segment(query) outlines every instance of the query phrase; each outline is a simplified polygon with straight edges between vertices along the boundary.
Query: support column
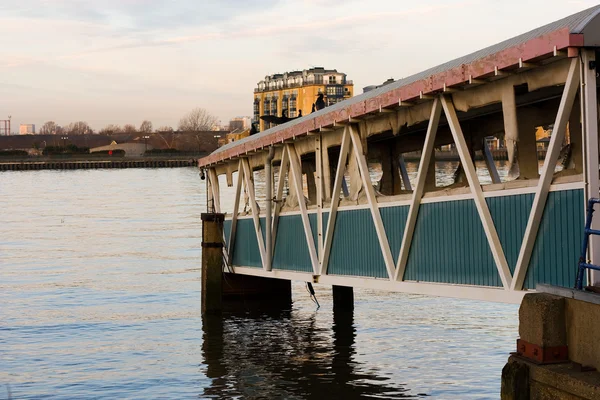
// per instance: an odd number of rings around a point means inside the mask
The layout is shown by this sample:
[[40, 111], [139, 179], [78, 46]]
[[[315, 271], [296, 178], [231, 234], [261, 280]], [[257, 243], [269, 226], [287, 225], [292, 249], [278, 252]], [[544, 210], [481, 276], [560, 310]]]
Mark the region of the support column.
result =
[[581, 99], [576, 98], [571, 114], [568, 125], [569, 138], [569, 142], [571, 149], [571, 154], [570, 161], [568, 165], [568, 169], [574, 169], [577, 174], [583, 174], [583, 140], [582, 136], [581, 113], [582, 113], [581, 106]]
[[222, 310], [222, 290], [223, 256], [222, 251], [223, 243], [223, 230], [224, 214], [210, 213], [201, 213], [202, 227], [202, 266], [201, 311], [202, 315], [209, 314], [220, 314]]
[[396, 195], [401, 193], [401, 181], [399, 173], [399, 159], [401, 155], [398, 151], [397, 146], [392, 146], [388, 143], [384, 143], [378, 146], [378, 150], [382, 167], [382, 174], [379, 191], [384, 195]]
[[536, 135], [536, 126], [530, 119], [527, 113], [517, 111], [518, 118], [517, 122], [518, 128], [516, 147], [516, 158], [519, 170], [519, 179], [527, 179], [534, 180], [539, 178], [539, 170], [537, 154]]
[[338, 286], [332, 286], [333, 298], [333, 307], [334, 311], [354, 311], [354, 302], [353, 289], [352, 287]]

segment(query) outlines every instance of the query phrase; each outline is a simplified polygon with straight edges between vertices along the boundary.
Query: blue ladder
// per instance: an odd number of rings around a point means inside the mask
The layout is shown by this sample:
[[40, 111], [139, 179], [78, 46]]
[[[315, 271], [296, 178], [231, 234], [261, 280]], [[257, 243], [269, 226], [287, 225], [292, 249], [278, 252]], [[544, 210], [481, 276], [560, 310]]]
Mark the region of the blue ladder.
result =
[[600, 203], [600, 198], [591, 198], [588, 202], [586, 221], [584, 232], [584, 237], [581, 254], [579, 258], [577, 280], [576, 278], [575, 289], [582, 290], [584, 273], [585, 269], [590, 269], [600, 271], [600, 266], [590, 264], [586, 262], [586, 257], [589, 244], [589, 239], [590, 235], [600, 235], [600, 230], [591, 229], [591, 225], [594, 211], [594, 205]]

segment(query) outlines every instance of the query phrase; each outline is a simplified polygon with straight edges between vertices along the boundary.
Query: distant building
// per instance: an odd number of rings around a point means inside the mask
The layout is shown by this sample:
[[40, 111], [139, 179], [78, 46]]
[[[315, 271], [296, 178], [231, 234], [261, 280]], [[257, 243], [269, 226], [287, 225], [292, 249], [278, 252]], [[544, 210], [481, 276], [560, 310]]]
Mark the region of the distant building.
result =
[[19, 135], [35, 134], [35, 124], [20, 124], [19, 131]]
[[230, 120], [228, 130], [233, 133], [239, 133], [251, 128], [250, 127], [251, 117], [237, 117]]
[[316, 101], [319, 93], [324, 93], [326, 107], [353, 96], [353, 82], [347, 79], [346, 74], [334, 70], [328, 70], [321, 67], [315, 67], [307, 70], [287, 72], [282, 74], [267, 75], [264, 80], [260, 81], [254, 91], [253, 123], [260, 123], [260, 131], [268, 129], [270, 124], [260, 120], [260, 116], [267, 115], [282, 116], [284, 110], [289, 118], [295, 118], [301, 110], [303, 116], [311, 113], [313, 103]]

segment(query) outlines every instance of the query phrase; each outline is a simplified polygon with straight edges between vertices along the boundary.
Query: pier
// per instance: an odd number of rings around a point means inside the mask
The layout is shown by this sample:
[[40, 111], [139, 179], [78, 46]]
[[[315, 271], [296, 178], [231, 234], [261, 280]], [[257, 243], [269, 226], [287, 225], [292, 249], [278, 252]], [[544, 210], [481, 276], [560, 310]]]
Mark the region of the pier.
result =
[[[221, 259], [216, 261], [218, 273], [333, 285], [335, 307], [352, 306], [352, 287], [519, 304], [540, 286], [571, 288], [575, 281], [588, 199], [599, 196], [597, 51], [600, 47], [600, 5], [548, 25], [286, 123], [222, 147], [197, 163], [207, 178], [208, 214], [223, 215]], [[460, 160], [453, 184], [440, 188], [435, 181], [435, 148], [453, 144]], [[510, 175], [501, 179], [486, 139], [492, 136], [506, 141]], [[538, 127], [551, 128], [552, 132], [540, 171], [535, 132]], [[421, 152], [416, 180], [408, 178], [405, 155]], [[237, 188], [233, 208], [225, 210], [219, 187], [225, 185]], [[474, 160], [479, 152], [492, 183], [482, 185]], [[592, 264], [600, 264], [600, 245], [594, 237], [587, 255]], [[255, 177], [259, 171], [265, 178], [265, 196], [259, 197]], [[379, 182], [373, 182], [370, 175], [375, 163], [383, 172]], [[588, 286], [600, 281], [600, 277], [591, 272], [586, 278]], [[553, 322], [576, 326], [576, 322], [550, 316]]]

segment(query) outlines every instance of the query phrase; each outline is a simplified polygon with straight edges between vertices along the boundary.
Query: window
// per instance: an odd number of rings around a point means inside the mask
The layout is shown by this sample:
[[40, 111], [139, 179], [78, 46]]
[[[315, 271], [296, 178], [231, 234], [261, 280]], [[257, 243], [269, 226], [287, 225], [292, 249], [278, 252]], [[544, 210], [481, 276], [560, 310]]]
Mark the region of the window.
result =
[[334, 96], [336, 94], [336, 90], [335, 86], [329, 86], [326, 88], [326, 92], [327, 96]]
[[336, 84], [336, 77], [334, 76], [329, 76], [329, 84]]

